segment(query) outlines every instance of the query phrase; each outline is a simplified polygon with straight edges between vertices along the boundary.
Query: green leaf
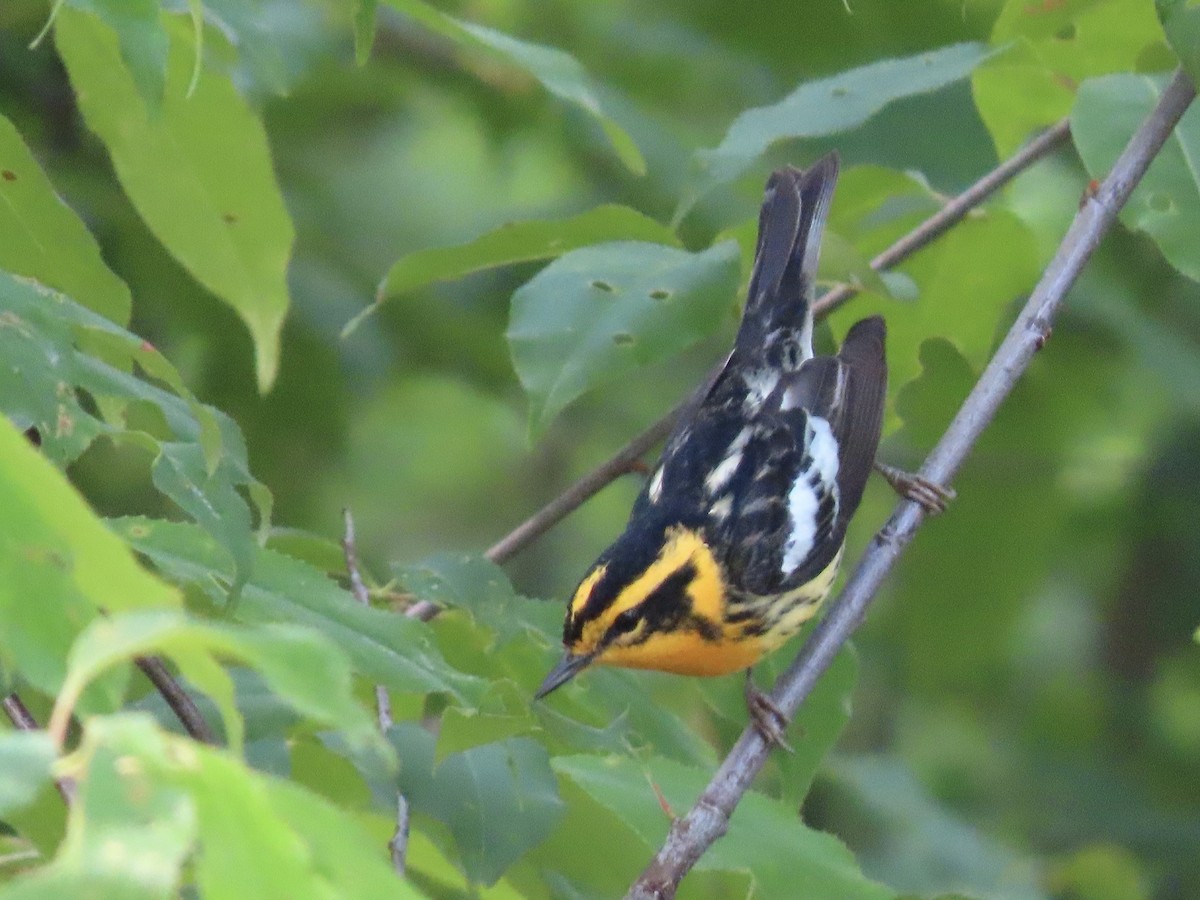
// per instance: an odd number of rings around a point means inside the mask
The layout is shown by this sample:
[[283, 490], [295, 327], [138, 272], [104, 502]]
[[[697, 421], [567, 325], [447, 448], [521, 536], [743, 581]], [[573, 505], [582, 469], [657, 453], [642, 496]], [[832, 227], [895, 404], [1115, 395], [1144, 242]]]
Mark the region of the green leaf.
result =
[[161, 732], [147, 716], [127, 714], [88, 720], [80, 748], [71, 758], [80, 787], [78, 800], [72, 805], [67, 836], [52, 864], [0, 890], [3, 900], [71, 896], [107, 898], [168, 898], [192, 891], [203, 897], [316, 898], [347, 896], [366, 898], [415, 898], [421, 895], [392, 872], [382, 848], [351, 815], [303, 789], [256, 773], [230, 754]]
[[105, 143], [122, 186], [154, 235], [197, 280], [235, 309], [248, 327], [255, 343], [259, 387], [266, 391], [273, 383], [278, 365], [279, 333], [289, 303], [285, 276], [294, 232], [275, 179], [264, 127], [225, 74], [207, 68], [194, 91], [187, 93], [193, 47], [182, 23], [168, 20], [171, 48], [166, 89], [161, 113], [150, 116], [120, 55], [117, 38], [102, 22], [87, 14], [63, 8], [56, 21], [56, 41], [87, 124]]
[[392, 567], [392, 571], [398, 583], [421, 599], [468, 612], [476, 621], [492, 630], [497, 636], [497, 644], [502, 645], [517, 635], [529, 633], [557, 643], [561, 609], [559, 605], [518, 597], [502, 568], [485, 558], [476, 556], [443, 554], [429, 558], [418, 564]]
[[958, 890], [971, 897], [1046, 898], [1035, 860], [1021, 855], [987, 836], [972, 823], [957, 819], [931, 796], [898, 757], [882, 756], [839, 756], [830, 761], [831, 776], [836, 783], [852, 791], [857, 804], [871, 815], [873, 826], [889, 836], [886, 840], [873, 841], [864, 855], [864, 865], [896, 887], [923, 897]]
[[235, 705], [232, 679], [218, 664], [218, 658], [231, 658], [258, 671], [271, 689], [303, 715], [323, 726], [341, 729], [353, 742], [364, 744], [377, 735], [374, 723], [352, 695], [351, 674], [347, 658], [323, 636], [313, 630], [289, 625], [273, 625], [251, 628], [194, 621], [179, 613], [158, 611], [125, 614], [96, 621], [81, 634], [70, 651], [68, 674], [58, 701], [68, 710], [85, 685], [108, 668], [154, 652], [171, 658], [186, 678], [214, 700], [221, 712], [231, 748], [240, 754], [244, 728]]
[[474, 48], [485, 48], [498, 53], [539, 81], [550, 93], [582, 109], [596, 119], [621, 161], [636, 175], [644, 175], [647, 170], [645, 160], [633, 139], [615, 120], [601, 88], [596, 85], [583, 67], [574, 57], [559, 49], [524, 41], [492, 29], [453, 18], [418, 0], [388, 0], [389, 4], [433, 31], [458, 44]]
[[80, 219], [61, 199], [13, 125], [0, 115], [0, 268], [27, 277], [80, 298], [86, 306], [116, 323], [123, 324], [128, 321], [131, 305], [130, 289], [105, 265], [95, 240]]
[[[570, 251], [593, 244], [621, 240], [636, 240], [673, 245], [677, 243], [671, 230], [631, 208], [617, 205], [603, 205], [567, 219], [509, 222], [463, 245], [422, 250], [403, 257], [392, 266], [379, 288], [375, 305], [433, 282], [458, 278], [480, 270], [517, 263], [558, 257]], [[344, 335], [354, 328], [362, 316], [372, 311], [372, 306], [345, 327]]]
[[[240, 491], [244, 488], [253, 500], [264, 528], [270, 526], [271, 494], [249, 474], [243, 437], [232, 419], [201, 405], [186, 388], [179, 373], [153, 346], [59, 294], [0, 272], [0, 316], [8, 327], [0, 327], [0, 352], [11, 364], [0, 370], [0, 409], [22, 428], [36, 427], [44, 455], [62, 465], [75, 461], [99, 434], [158, 454], [152, 473], [155, 486], [214, 534], [236, 563], [234, 588], [246, 579], [252, 555], [251, 511]], [[128, 429], [124, 417], [150, 407], [161, 421], [154, 434]], [[135, 365], [176, 393], [129, 373]], [[94, 403], [83, 404], [81, 393]], [[92, 412], [98, 406], [103, 418]]]
[[[1041, 271], [1036, 241], [1021, 221], [1006, 211], [991, 208], [984, 215], [966, 219], [900, 269], [915, 283], [919, 292], [915, 302], [898, 302], [867, 293], [829, 318], [837, 334], [844, 334], [852, 323], [875, 311], [884, 314], [888, 327], [888, 368], [892, 394], [920, 374], [919, 347], [931, 335], [946, 334], [978, 371], [986, 364], [997, 337], [997, 320], [1015, 299], [1032, 288]], [[890, 415], [890, 426], [896, 426], [896, 418]]]
[[[1200, 230], [1200, 176], [1195, 161], [1200, 158], [1200, 111], [1193, 107], [1184, 116], [1119, 214], [1126, 227], [1145, 232], [1155, 241], [1166, 258], [1178, 271], [1200, 282], [1200, 248], [1195, 239]], [[1114, 75], [1088, 81], [1082, 86], [1071, 118], [1073, 139], [1091, 176], [1098, 179], [1105, 176], [1133, 134], [1159, 100], [1168, 80], [1164, 77]]]
[[161, 110], [166, 84], [169, 44], [168, 36], [161, 20], [161, 8], [158, 0], [69, 0], [69, 6], [96, 15], [117, 34], [122, 59], [151, 117]]
[[256, 548], [249, 508], [236, 486], [239, 482], [236, 471], [226, 460], [222, 460], [214, 472], [207, 472], [201, 449], [196, 444], [164, 443], [152, 468], [152, 478], [156, 487], [174, 500], [198, 524], [217, 540], [230, 555], [235, 565], [235, 578], [230, 590], [230, 602], [234, 602], [250, 575]]
[[1156, 10], [1165, 33], [1170, 44], [1194, 83], [1200, 82], [1200, 7], [1188, 0], [1156, 0]]
[[353, 15], [355, 53], [356, 63], [360, 66], [365, 66], [369, 60], [376, 36], [378, 0], [356, 0]]
[[[432, 645], [427, 625], [407, 617], [362, 606], [347, 592], [310, 565], [272, 551], [259, 549], [254, 559], [252, 576], [245, 586], [237, 612], [238, 618], [257, 623], [294, 623], [309, 626], [337, 644], [351, 659], [356, 671], [373, 682], [404, 693], [444, 692], [456, 697], [477, 693], [482, 686], [449, 666]], [[170, 580], [211, 590], [214, 580], [227, 581], [233, 578], [230, 563], [210, 537], [196, 526], [137, 518], [125, 518], [113, 522], [113, 527]]]
[[454, 836], [465, 872], [472, 881], [493, 885], [516, 860], [550, 834], [564, 810], [545, 748], [529, 739], [515, 738], [472, 748], [449, 756], [434, 768], [435, 737], [417, 725], [399, 724], [389, 732], [402, 760], [398, 786], [414, 809], [446, 823]]
[[11, 731], [0, 733], [0, 816], [6, 816], [12, 811], [26, 806], [34, 801], [40, 789], [52, 781], [51, 767], [56, 757], [56, 750], [53, 741], [45, 731]]
[[[849, 851], [835, 837], [805, 827], [793, 808], [750, 791], [745, 794], [731, 822], [728, 833], [701, 858], [696, 867], [701, 871], [749, 872], [756, 884], [755, 896], [822, 898], [891, 898], [895, 893], [863, 876]], [[680, 815], [689, 808], [707, 784], [710, 774], [661, 759], [652, 759], [644, 770], [630, 759], [618, 757], [576, 756], [553, 759], [554, 770], [572, 781], [593, 800], [609, 810], [651, 850], [659, 848], [671, 822], [660, 805], [659, 792], [673, 811]], [[788, 860], [787, 866], [779, 866], [780, 859]]]
[[[66, 478], [5, 419], [0, 415], [0, 624], [6, 637], [0, 644], [0, 660], [49, 696], [57, 693], [65, 676], [66, 651], [77, 634], [103, 610], [113, 612], [151, 607], [176, 607], [181, 602], [177, 593], [140, 567], [122, 541], [97, 518]], [[119, 686], [110, 686], [109, 701], [119, 696]]]
[[1068, 114], [1079, 83], [1088, 78], [1111, 72], [1137, 69], [1149, 49], [1162, 42], [1162, 31], [1148, 2], [1131, 4], [1106, 0], [1069, 0], [1039, 5], [1023, 0], [1008, 0], [996, 21], [991, 36], [992, 45], [1006, 50], [976, 71], [971, 82], [977, 106], [1001, 156], [1010, 156], [1033, 131], [1053, 124]]
[[675, 218], [679, 222], [700, 198], [716, 187], [733, 180], [749, 170], [774, 143], [785, 139], [821, 137], [854, 129], [896, 99], [930, 92], [966, 77], [990, 52], [980, 43], [961, 43], [906, 58], [881, 61], [802, 84], [786, 97], [773, 105], [746, 110], [737, 117], [717, 148], [697, 152]]
[[280, 34], [280, 18], [277, 11], [271, 9], [272, 4], [263, 0], [204, 0], [205, 15], [219, 25], [221, 34], [229, 39], [241, 57], [247, 60], [256, 80], [276, 95], [287, 95], [289, 88], [288, 64], [284, 56]]
[[514, 294], [507, 336], [515, 367], [530, 401], [531, 430], [538, 434], [569, 403], [588, 390], [638, 366], [670, 356], [717, 329], [731, 307], [739, 276], [737, 244], [727, 241], [696, 254], [656, 244], [622, 242], [582, 248], [557, 259]]

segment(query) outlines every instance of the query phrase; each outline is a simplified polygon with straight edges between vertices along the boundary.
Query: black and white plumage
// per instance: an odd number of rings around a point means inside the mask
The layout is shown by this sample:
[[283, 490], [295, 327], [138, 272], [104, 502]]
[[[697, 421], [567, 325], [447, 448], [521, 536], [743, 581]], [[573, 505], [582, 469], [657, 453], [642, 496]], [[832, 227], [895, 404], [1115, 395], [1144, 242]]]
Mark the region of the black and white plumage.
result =
[[754, 268], [735, 348], [721, 372], [686, 408], [631, 516], [631, 523], [644, 516], [651, 532], [676, 522], [701, 531], [728, 578], [732, 604], [788, 593], [811, 582], [827, 570], [840, 553], [848, 522], [858, 505], [876, 456], [886, 389], [885, 324], [876, 316], [853, 325], [836, 357], [815, 357], [812, 348], [812, 306], [819, 242], [838, 170], [837, 156], [828, 155], [806, 171], [784, 168], [772, 174], [765, 192]]
[[[594, 663], [655, 669], [696, 675], [716, 675], [747, 668], [794, 633], [825, 598], [836, 575], [848, 522], [859, 504], [878, 446], [886, 386], [885, 325], [878, 316], [854, 324], [836, 357], [815, 357], [812, 346], [812, 307], [819, 243], [838, 171], [838, 157], [830, 154], [805, 171], [787, 167], [772, 174], [764, 195], [754, 267], [736, 344], [726, 363], [683, 410], [659, 462], [635, 504], [624, 532], [602, 553], [574, 591], [564, 623], [564, 656], [546, 677], [536, 696], [545, 696]], [[750, 706], [761, 729], [775, 741], [777, 729], [757, 699]]]

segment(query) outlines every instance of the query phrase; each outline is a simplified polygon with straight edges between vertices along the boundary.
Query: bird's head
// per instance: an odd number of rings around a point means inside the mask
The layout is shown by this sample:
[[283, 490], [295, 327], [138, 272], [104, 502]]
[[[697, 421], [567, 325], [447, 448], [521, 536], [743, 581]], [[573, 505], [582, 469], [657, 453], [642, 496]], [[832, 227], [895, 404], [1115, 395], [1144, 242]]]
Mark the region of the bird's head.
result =
[[692, 674], [715, 674], [710, 658], [723, 639], [722, 615], [726, 590], [721, 570], [699, 531], [674, 527], [663, 534], [656, 553], [648, 552], [643, 536], [624, 534], [598, 561], [579, 584], [568, 607], [564, 627], [564, 656], [547, 676], [535, 696], [544, 697], [593, 663]]

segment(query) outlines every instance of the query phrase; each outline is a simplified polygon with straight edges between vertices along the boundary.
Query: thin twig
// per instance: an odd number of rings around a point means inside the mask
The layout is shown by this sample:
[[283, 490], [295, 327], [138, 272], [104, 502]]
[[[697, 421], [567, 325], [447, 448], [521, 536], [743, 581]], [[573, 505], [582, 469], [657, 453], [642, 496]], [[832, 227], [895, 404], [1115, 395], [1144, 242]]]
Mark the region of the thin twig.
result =
[[155, 656], [139, 656], [134, 658], [138, 667], [151, 682], [181, 723], [186, 731], [193, 739], [214, 746], [218, 744], [217, 737], [197, 706], [159, 657]]
[[[648, 427], [608, 460], [576, 482], [491, 547], [485, 555], [497, 563], [504, 562], [538, 538], [584, 502], [620, 476], [630, 471], [633, 465], [667, 436], [686, 400]], [[869, 266], [876, 271], [886, 271], [935, 240], [1018, 174], [1061, 145], [1069, 135], [1069, 122], [1064, 119], [1040, 135], [1010, 158], [989, 172], [915, 228], [872, 259]], [[861, 288], [850, 284], [842, 284], [828, 291], [814, 302], [814, 315], [821, 319], [856, 295]], [[417, 604], [407, 612], [416, 618], [429, 619], [434, 613], [427, 604]]]
[[[344, 526], [342, 546], [352, 594], [364, 606], [370, 606], [370, 596], [360, 571], [357, 552], [355, 526], [351, 511], [347, 508], [343, 510]], [[401, 791], [397, 791], [397, 825], [388, 845], [394, 869], [401, 876], [405, 875], [407, 849], [409, 833], [409, 806]], [[385, 736], [393, 723], [389, 694], [385, 686], [377, 684], [375, 689], [377, 720], [379, 731]]]
[[[40, 730], [40, 725], [15, 691], [4, 696], [2, 703], [4, 710], [14, 727], [20, 731], [35, 731]], [[55, 779], [56, 786], [64, 802], [68, 807], [73, 803], [76, 793], [76, 785], [74, 779], [65, 776]]]
[[[920, 473], [935, 483], [948, 483], [964, 462], [973, 445], [1050, 334], [1052, 322], [1072, 284], [1195, 95], [1191, 81], [1180, 70], [1094, 195], [1087, 198], [1022, 312]], [[771, 698], [789, 718], [804, 700], [855, 628], [861, 623], [875, 592], [925, 517], [923, 509], [912, 501], [902, 501], [868, 548], [845, 587], [775, 687]], [[755, 728], [746, 728], [691, 811], [674, 821], [663, 846], [632, 887], [627, 898], [671, 898], [687, 872], [714, 841], [725, 833], [732, 812], [769, 755], [769, 749]]]

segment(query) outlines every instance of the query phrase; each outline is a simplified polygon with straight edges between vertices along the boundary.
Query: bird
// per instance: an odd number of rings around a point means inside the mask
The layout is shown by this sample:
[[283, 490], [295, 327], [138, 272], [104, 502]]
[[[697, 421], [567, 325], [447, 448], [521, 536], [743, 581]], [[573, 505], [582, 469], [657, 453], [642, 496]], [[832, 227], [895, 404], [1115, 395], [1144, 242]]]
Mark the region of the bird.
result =
[[[534, 695], [540, 700], [593, 664], [650, 669], [695, 676], [716, 676], [746, 670], [746, 698], [752, 722], [768, 742], [786, 747], [783, 714], [752, 682], [751, 668], [792, 636], [815, 614], [833, 585], [842, 557], [847, 527], [861, 499], [878, 450], [887, 385], [886, 326], [882, 316], [867, 317], [850, 327], [836, 356], [817, 356], [813, 349], [813, 302], [820, 244], [840, 165], [835, 151], [804, 169], [787, 166], [772, 172], [765, 187], [753, 266], [735, 345], [726, 362], [687, 402], [633, 506], [625, 529], [584, 574], [567, 607], [563, 630], [564, 653]], [[932, 486], [911, 479], [896, 486], [913, 494]]]

